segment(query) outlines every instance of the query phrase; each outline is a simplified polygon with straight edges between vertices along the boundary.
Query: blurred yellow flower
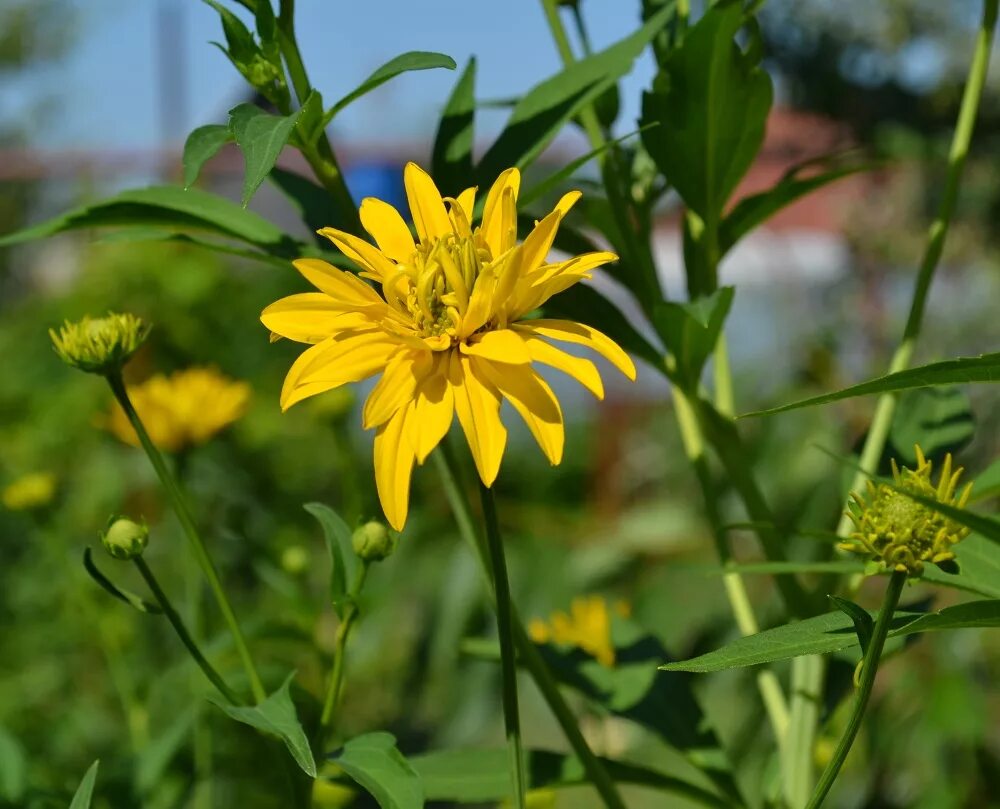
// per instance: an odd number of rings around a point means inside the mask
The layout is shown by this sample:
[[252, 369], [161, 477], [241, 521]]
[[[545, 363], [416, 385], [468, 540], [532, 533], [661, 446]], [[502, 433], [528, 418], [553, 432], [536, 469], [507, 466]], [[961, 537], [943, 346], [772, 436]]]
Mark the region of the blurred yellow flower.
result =
[[5, 487], [0, 494], [0, 500], [6, 508], [12, 511], [28, 510], [46, 505], [51, 501], [55, 493], [56, 479], [53, 474], [45, 472], [38, 472], [25, 475], [17, 479]]
[[289, 296], [265, 308], [260, 320], [274, 334], [312, 345], [292, 364], [281, 393], [283, 410], [310, 396], [381, 374], [363, 409], [363, 426], [376, 429], [374, 447], [376, 482], [384, 513], [392, 526], [401, 531], [407, 515], [410, 479], [414, 462], [422, 463], [447, 432], [457, 413], [484, 485], [493, 485], [508, 437], [499, 412], [504, 398], [519, 412], [552, 465], [561, 462], [564, 441], [563, 418], [558, 400], [533, 364], [549, 365], [574, 377], [600, 399], [604, 388], [594, 363], [556, 349], [551, 340], [588, 346], [634, 380], [634, 363], [617, 344], [595, 329], [569, 320], [521, 319], [557, 293], [590, 276], [594, 269], [618, 257], [608, 252], [594, 252], [550, 264], [546, 260], [561, 221], [581, 194], [568, 192], [519, 245], [516, 202], [521, 176], [516, 168], [502, 172], [485, 199], [481, 226], [472, 227], [475, 187], [454, 198], [443, 199], [430, 176], [412, 162], [404, 170], [405, 190], [419, 240], [415, 242], [401, 215], [391, 205], [371, 197], [362, 201], [359, 218], [378, 246], [331, 227], [321, 230], [383, 293], [354, 275], [316, 259], [299, 259], [294, 266], [321, 291]]
[[[212, 367], [194, 367], [168, 375], [157, 374], [138, 385], [128, 386], [128, 394], [152, 441], [161, 450], [175, 452], [205, 443], [244, 414], [252, 391], [247, 383], [230, 379]], [[121, 440], [138, 447], [138, 438], [121, 407], [116, 402], [106, 420], [106, 427]]]
[[[592, 656], [605, 666], [613, 666], [615, 661], [615, 651], [611, 634], [611, 617], [606, 600], [597, 594], [573, 599], [569, 614], [559, 611], [553, 613], [548, 621], [536, 618], [531, 621], [528, 628], [531, 639], [537, 643], [553, 643], [574, 646]], [[626, 618], [631, 612], [630, 605], [622, 600], [614, 604], [614, 612]]]

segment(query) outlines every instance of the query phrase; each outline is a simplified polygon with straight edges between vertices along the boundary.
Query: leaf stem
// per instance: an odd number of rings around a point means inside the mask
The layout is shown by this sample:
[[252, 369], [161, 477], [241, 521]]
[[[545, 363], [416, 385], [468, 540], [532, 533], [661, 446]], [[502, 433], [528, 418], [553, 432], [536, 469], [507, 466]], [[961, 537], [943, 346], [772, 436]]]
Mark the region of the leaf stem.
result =
[[859, 730], [869, 701], [879, 665], [881, 655], [891, 623], [892, 618], [907, 578], [907, 573], [895, 571], [891, 577], [875, 625], [872, 638], [863, 659], [861, 676], [854, 707], [846, 728], [831, 759], [819, 780], [806, 809], [816, 809], [822, 804], [838, 775], [848, 755]]
[[318, 740], [322, 746], [329, 732], [342, 690], [347, 643], [352, 629], [359, 615], [357, 600], [364, 586], [370, 562], [360, 560], [343, 618], [336, 633], [334, 660], [320, 721]]
[[525, 809], [525, 786], [524, 759], [521, 737], [517, 685], [517, 668], [513, 628], [513, 610], [506, 562], [496, 509], [495, 497], [492, 488], [479, 484], [493, 579], [493, 588], [496, 599], [496, 609], [501, 658], [502, 680], [502, 696], [506, 735], [511, 762], [510, 767], [513, 786], [515, 809]]
[[[570, 746], [608, 809], [625, 809], [625, 805], [613, 781], [602, 763], [593, 752], [580, 730], [578, 721], [559, 690], [558, 684], [538, 650], [529, 637], [514, 608], [512, 617], [514, 640], [520, 661], [529, 672], [561, 728]], [[476, 553], [485, 580], [488, 586], [493, 579], [490, 557], [474, 522], [468, 499], [459, 484], [458, 465], [449, 444], [445, 441], [433, 455], [440, 478], [461, 536]], [[491, 587], [487, 587], [491, 601], [496, 609], [496, 600]]]
[[120, 372], [108, 376], [107, 381], [116, 399], [124, 411], [172, 504], [175, 513], [189, 541], [194, 553], [232, 636], [233, 641], [245, 669], [255, 700], [259, 703], [267, 697], [263, 686], [235, 614], [226, 594], [214, 564], [196, 526], [186, 499], [179, 485], [168, 469], [161, 454], [151, 440], [128, 395]]
[[141, 556], [135, 556], [132, 560], [176, 633], [196, 663], [225, 699], [233, 705], [239, 706], [244, 704], [240, 698], [226, 683], [222, 677], [205, 657], [184, 624], [180, 616], [174, 608], [146, 562]]

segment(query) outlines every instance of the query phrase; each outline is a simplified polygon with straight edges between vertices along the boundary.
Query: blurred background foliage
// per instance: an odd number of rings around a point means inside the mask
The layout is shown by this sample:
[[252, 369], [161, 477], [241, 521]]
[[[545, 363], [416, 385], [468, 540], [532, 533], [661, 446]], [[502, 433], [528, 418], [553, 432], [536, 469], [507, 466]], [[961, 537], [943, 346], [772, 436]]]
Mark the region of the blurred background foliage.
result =
[[[153, 336], [128, 370], [130, 381], [195, 365], [211, 365], [253, 387], [247, 415], [209, 443], [174, 457], [237, 605], [269, 685], [298, 670], [294, 696], [307, 725], [315, 721], [337, 622], [324, 600], [328, 562], [318, 524], [301, 506], [314, 500], [335, 506], [351, 522], [377, 514], [369, 447], [352, 397], [327, 394], [282, 416], [277, 394], [295, 348], [269, 342], [257, 319], [263, 305], [304, 288], [293, 270], [229, 260], [181, 243], [131, 244], [63, 236], [42, 247], [0, 252], [0, 489], [38, 472], [55, 478], [50, 500], [0, 511], [0, 807], [63, 807], [90, 761], [102, 759], [99, 807], [279, 806], [287, 788], [281, 771], [259, 765], [285, 754], [193, 696], [208, 691], [165, 623], [109, 599], [84, 573], [80, 557], [114, 511], [147, 518], [153, 531], [147, 558], [220, 660], [224, 675], [242, 685], [238, 661], [204, 595], [184, 542], [143, 455], [99, 427], [111, 397], [98, 380], [68, 371], [51, 351], [45, 330], [67, 318], [114, 309], [135, 312], [154, 324]], [[939, 194], [944, 147], [958, 102], [977, 2], [768, 0], [760, 16], [768, 61], [789, 107], [825, 114], [891, 161], [872, 175], [844, 226], [851, 254], [849, 273], [808, 287], [774, 281], [740, 290], [731, 340], [755, 342], [773, 318], [810, 321], [789, 330], [778, 369], [770, 352], [742, 353], [736, 366], [742, 411], [879, 374], [896, 337], [925, 230]], [[564, 465], [554, 470], [518, 433], [498, 486], [517, 602], [524, 617], [543, 617], [592, 592], [631, 604], [632, 620], [659, 639], [672, 654], [685, 657], [713, 648], [733, 634], [699, 499], [660, 388], [651, 382], [635, 391], [614, 390], [600, 407], [578, 400], [570, 414]], [[393, 731], [403, 751], [501, 744], [497, 667], [462, 653], [462, 640], [493, 631], [473, 558], [458, 538], [432, 468], [416, 474], [411, 522], [395, 555], [372, 574], [352, 646], [341, 727], [346, 736], [377, 728]], [[869, 721], [840, 786], [842, 806], [938, 809], [1000, 806], [1000, 647], [994, 635], [969, 631], [923, 637], [905, 660], [886, 663]], [[995, 79], [986, 101], [922, 349], [924, 360], [978, 352], [997, 337], [1000, 122]], [[759, 474], [780, 521], [801, 531], [796, 558], [818, 557], [821, 540], [808, 535], [835, 522], [848, 475], [817, 446], [844, 453], [861, 440], [872, 403], [863, 400], [744, 425]], [[766, 729], [749, 670], [693, 680], [733, 757], [765, 793], [777, 767], [754, 742]], [[0, 11], [0, 72], [27, 71], [59, 54], [74, 33], [65, 3], [7, 2]], [[981, 386], [948, 412], [939, 450], [953, 449], [974, 474], [1000, 454], [1000, 411], [995, 390]], [[697, 781], [699, 774], [645, 730], [579, 701], [587, 733], [598, 752], [655, 763]], [[0, 184], [0, 234], [14, 231], [66, 190], [9, 179]], [[528, 738], [537, 746], [560, 746], [563, 740], [526, 678], [522, 687]], [[42, 101], [36, 119], [0, 119], [0, 143], [29, 144], [37, 120], [59, 121]], [[927, 441], [927, 420], [893, 434], [893, 454], [907, 456], [915, 434]], [[131, 569], [102, 558], [100, 567], [127, 587], [142, 590]], [[830, 671], [832, 693], [849, 688], [852, 666], [847, 657]], [[558, 807], [593, 806], [586, 789], [559, 792]], [[331, 785], [316, 793], [317, 806], [346, 806], [344, 793]], [[657, 793], [626, 790], [631, 806], [665, 806]], [[776, 607], [762, 578], [749, 580], [754, 601]], [[948, 603], [955, 595], [923, 588], [908, 595]], [[839, 730], [837, 714], [817, 754], [828, 754]], [[728, 497], [730, 521], [746, 519]], [[911, 396], [908, 413], [930, 407]], [[756, 553], [748, 534], [743, 559]]]

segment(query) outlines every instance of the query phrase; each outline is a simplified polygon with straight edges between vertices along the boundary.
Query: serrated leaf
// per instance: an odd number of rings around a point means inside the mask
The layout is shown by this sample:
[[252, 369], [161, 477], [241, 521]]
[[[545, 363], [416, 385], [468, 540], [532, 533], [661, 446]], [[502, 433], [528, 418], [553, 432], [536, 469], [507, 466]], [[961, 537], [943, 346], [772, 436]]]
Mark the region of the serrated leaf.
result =
[[644, 133], [643, 143], [657, 165], [688, 206], [703, 219], [718, 218], [733, 190], [748, 170], [763, 141], [765, 127], [772, 100], [772, 82], [754, 52], [743, 52], [734, 40], [745, 19], [740, 0], [724, 0], [712, 6], [685, 35], [683, 42], [668, 55], [653, 90], [643, 95], [641, 124], [660, 123], [658, 128]]
[[139, 596], [114, 584], [98, 569], [92, 557], [92, 552], [89, 547], [84, 549], [83, 561], [84, 567], [93, 580], [111, 595], [138, 610], [148, 614], [159, 614], [163, 611], [157, 604], [146, 601]]
[[473, 170], [472, 153], [475, 127], [475, 102], [476, 58], [472, 56], [458, 79], [442, 114], [432, 150], [432, 174], [442, 192], [447, 195], [456, 195], [469, 185]]
[[515, 106], [500, 135], [483, 157], [476, 170], [477, 184], [484, 189], [505, 169], [515, 166], [523, 169], [538, 156], [567, 122], [630, 70], [634, 61], [654, 37], [669, 21], [673, 13], [673, 6], [660, 10], [634, 33], [603, 50], [576, 62], [532, 88]]
[[812, 397], [788, 404], [746, 414], [742, 417], [769, 415], [856, 397], [942, 385], [1000, 382], [1000, 353], [991, 353], [975, 357], [959, 358], [925, 365], [893, 373], [831, 393]]
[[[668, 663], [661, 667], [666, 671], [703, 673], [775, 662], [805, 655], [824, 654], [855, 648], [859, 644], [852, 620], [839, 611], [799, 621], [736, 640], [720, 649], [684, 661]], [[964, 628], [1000, 627], [1000, 599], [968, 602], [930, 613], [898, 612], [893, 616], [888, 638], [903, 637], [919, 633]], [[874, 619], [878, 614], [869, 610], [869, 615]]]
[[928, 458], [938, 458], [948, 452], [957, 452], [971, 441], [975, 427], [969, 399], [964, 391], [951, 387], [920, 388], [905, 393], [900, 397], [892, 423], [889, 439], [897, 458], [911, 465], [916, 461], [914, 445], [918, 443]]
[[234, 139], [228, 126], [223, 125], [209, 124], [198, 128], [192, 131], [186, 140], [183, 151], [184, 187], [188, 188], [195, 183], [204, 164], [210, 159], [226, 144]]
[[382, 809], [422, 809], [425, 799], [420, 777], [404, 756], [397, 749], [395, 736], [385, 732], [373, 732], [351, 739], [339, 750], [330, 755], [329, 759], [335, 762], [353, 779], [374, 797]]
[[85, 774], [74, 795], [70, 805], [69, 809], [90, 809], [99, 764], [99, 760], [95, 760]]
[[[420, 778], [427, 801], [466, 803], [485, 803], [505, 800], [511, 793], [510, 765], [509, 752], [503, 749], [458, 749], [436, 752], [410, 757], [409, 762]], [[620, 784], [632, 784], [683, 796], [701, 805], [720, 808], [731, 807], [731, 803], [706, 790], [681, 779], [645, 767], [603, 758], [602, 764], [612, 779]], [[528, 782], [527, 787], [532, 790], [570, 787], [589, 783], [583, 766], [574, 756], [541, 750], [526, 750], [525, 755], [525, 769]]]
[[359, 562], [353, 550], [352, 533], [350, 528], [337, 512], [323, 504], [313, 502], [304, 505], [305, 510], [315, 517], [322, 527], [331, 562], [329, 593], [332, 604], [339, 617], [343, 617], [343, 611], [348, 599], [348, 589], [355, 576], [356, 569]]
[[230, 110], [230, 128], [244, 158], [245, 172], [241, 203], [245, 208], [255, 192], [274, 166], [279, 155], [294, 131], [300, 111], [287, 116], [273, 116], [253, 104], [243, 103]]
[[316, 766], [307, 737], [298, 719], [295, 707], [288, 690], [296, 674], [292, 672], [278, 689], [257, 706], [250, 707], [232, 706], [212, 693], [206, 697], [232, 719], [251, 726], [265, 733], [279, 737], [301, 769], [310, 777], [315, 778], [317, 774]]
[[723, 287], [706, 296], [697, 299], [691, 302], [663, 302], [655, 308], [654, 321], [659, 335], [674, 357], [678, 374], [691, 389], [697, 386], [705, 363], [715, 347], [732, 304], [734, 293], [734, 287]]
[[870, 614], [854, 602], [831, 594], [829, 598], [834, 605], [851, 619], [863, 654], [866, 654], [874, 632], [874, 620]]
[[442, 68], [453, 70], [457, 65], [451, 57], [438, 52], [410, 51], [395, 57], [377, 69], [356, 88], [335, 103], [325, 117], [327, 123], [343, 108], [396, 76], [406, 72]]

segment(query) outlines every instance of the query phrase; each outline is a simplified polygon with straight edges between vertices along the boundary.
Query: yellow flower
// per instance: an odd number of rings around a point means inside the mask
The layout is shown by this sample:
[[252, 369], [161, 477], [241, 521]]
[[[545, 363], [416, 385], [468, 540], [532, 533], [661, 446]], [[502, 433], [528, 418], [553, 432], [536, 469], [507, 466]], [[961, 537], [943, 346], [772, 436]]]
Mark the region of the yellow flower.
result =
[[518, 411], [552, 465], [560, 463], [565, 439], [560, 404], [533, 364], [549, 365], [574, 377], [600, 399], [604, 388], [594, 363], [556, 349], [551, 340], [588, 346], [634, 380], [635, 366], [620, 347], [595, 329], [569, 320], [522, 319], [553, 295], [590, 276], [593, 269], [617, 258], [610, 252], [596, 252], [549, 264], [546, 260], [560, 222], [581, 194], [567, 193], [520, 245], [516, 238], [516, 202], [521, 176], [516, 168], [502, 173], [486, 197], [481, 226], [472, 227], [475, 187], [443, 200], [431, 177], [412, 162], [404, 170], [405, 189], [419, 240], [415, 242], [402, 217], [391, 205], [371, 197], [362, 201], [359, 218], [378, 246], [330, 227], [319, 231], [361, 268], [361, 276], [375, 282], [375, 287], [318, 259], [300, 259], [293, 264], [320, 291], [289, 296], [265, 308], [260, 320], [275, 334], [310, 345], [289, 369], [280, 398], [283, 409], [318, 393], [381, 374], [363, 409], [363, 426], [375, 429], [374, 452], [377, 489], [387, 520], [400, 531], [407, 516], [410, 479], [414, 462], [422, 463], [444, 436], [457, 414], [484, 485], [493, 485], [508, 438], [499, 410], [504, 398]]
[[56, 479], [53, 474], [45, 472], [26, 474], [8, 485], [0, 493], [0, 500], [6, 508], [12, 511], [28, 510], [46, 505], [51, 501], [55, 493]]
[[[250, 386], [244, 382], [232, 380], [211, 367], [193, 367], [167, 376], [158, 374], [138, 385], [128, 387], [128, 394], [153, 443], [164, 451], [175, 452], [205, 443], [216, 434], [242, 416], [249, 402]], [[121, 407], [116, 402], [106, 421], [106, 427], [121, 440], [138, 447], [138, 438]]]
[[[569, 645], [579, 648], [606, 666], [612, 666], [615, 661], [615, 651], [611, 634], [611, 619], [606, 600], [600, 596], [594, 595], [573, 599], [569, 615], [561, 611], [554, 612], [548, 622], [541, 619], [532, 619], [528, 628], [531, 639], [538, 643], [553, 643]], [[627, 602], [619, 601], [614, 606], [615, 612], [625, 618], [630, 614], [630, 607]]]

